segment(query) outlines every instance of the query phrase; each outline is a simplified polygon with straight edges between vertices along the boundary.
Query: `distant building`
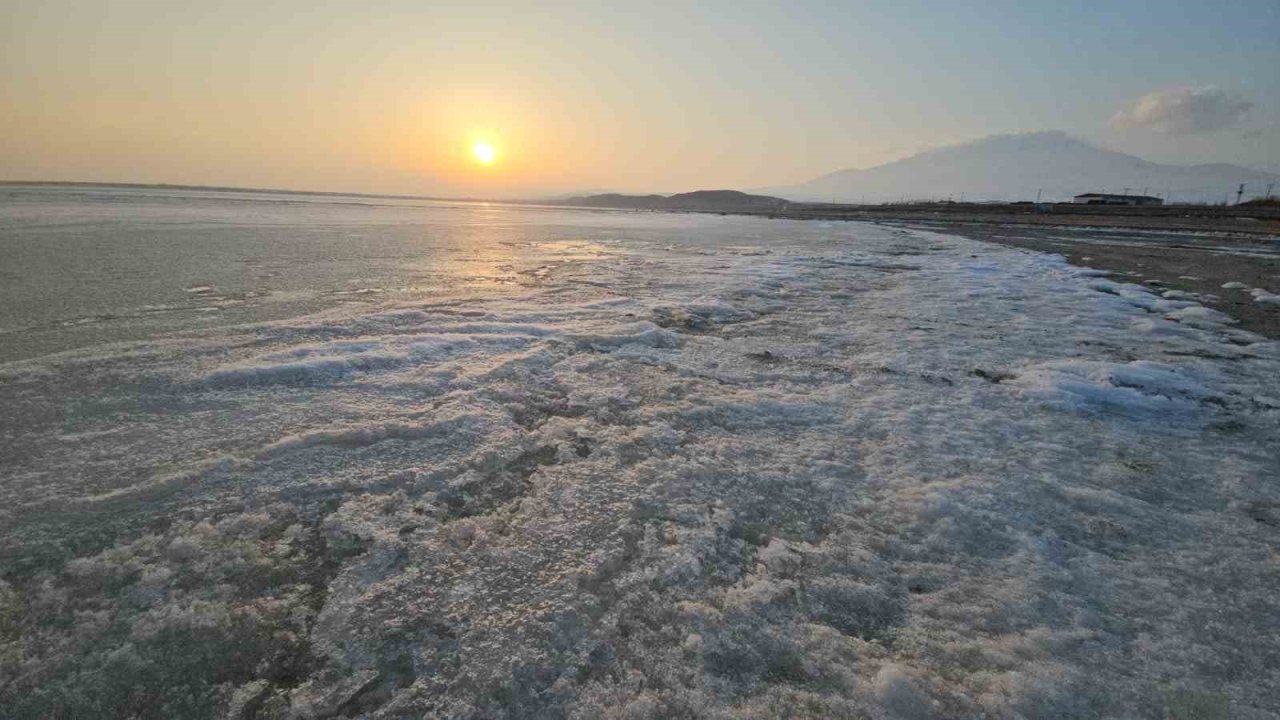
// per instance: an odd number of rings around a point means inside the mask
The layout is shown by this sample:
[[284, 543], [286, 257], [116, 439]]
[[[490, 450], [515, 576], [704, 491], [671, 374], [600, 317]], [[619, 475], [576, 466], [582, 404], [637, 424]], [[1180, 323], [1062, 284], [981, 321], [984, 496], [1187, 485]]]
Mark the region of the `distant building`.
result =
[[1073, 202], [1077, 204], [1100, 205], [1123, 205], [1146, 206], [1158, 206], [1163, 204], [1163, 200], [1157, 197], [1137, 195], [1094, 193], [1087, 193], [1074, 196]]

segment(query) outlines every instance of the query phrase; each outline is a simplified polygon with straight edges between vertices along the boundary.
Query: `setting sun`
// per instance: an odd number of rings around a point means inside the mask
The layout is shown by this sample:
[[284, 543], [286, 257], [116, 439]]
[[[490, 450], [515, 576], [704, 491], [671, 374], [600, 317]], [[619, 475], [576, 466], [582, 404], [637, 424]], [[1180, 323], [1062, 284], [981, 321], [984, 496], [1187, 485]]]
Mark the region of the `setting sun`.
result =
[[484, 165], [490, 165], [496, 160], [497, 154], [495, 147], [491, 144], [486, 142], [476, 142], [472, 148], [472, 154], [478, 162]]

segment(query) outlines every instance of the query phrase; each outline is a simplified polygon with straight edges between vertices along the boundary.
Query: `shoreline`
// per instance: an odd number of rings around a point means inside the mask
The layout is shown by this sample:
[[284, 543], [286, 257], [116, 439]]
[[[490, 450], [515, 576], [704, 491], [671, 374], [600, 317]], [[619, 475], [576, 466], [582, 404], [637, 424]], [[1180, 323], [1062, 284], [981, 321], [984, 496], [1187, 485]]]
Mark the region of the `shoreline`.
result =
[[942, 223], [967, 226], [1076, 227], [1174, 232], [1217, 233], [1280, 237], [1280, 206], [1271, 204], [1225, 206], [1173, 205], [1152, 207], [1022, 203], [989, 204], [933, 203], [865, 206], [794, 203], [788, 207], [766, 213], [745, 208], [737, 212], [785, 219], [818, 220], [906, 221]]
[[[1237, 321], [1237, 327], [1280, 341], [1280, 305], [1257, 302], [1247, 289], [1260, 287], [1272, 292], [1280, 288], [1280, 241], [1272, 241], [1269, 246], [1239, 238], [1212, 236], [1199, 243], [1183, 241], [1176, 244], [1166, 243], [1167, 235], [1135, 241], [1119, 232], [1099, 233], [1104, 237], [1074, 238], [1064, 235], [1063, 231], [1037, 228], [968, 227], [950, 226], [944, 231], [972, 239], [1031, 250], [1061, 254], [1072, 264], [1107, 271], [1112, 280], [1145, 285], [1158, 293], [1185, 293], [1206, 306], [1223, 313]], [[1248, 288], [1223, 288], [1227, 283], [1244, 283]], [[921, 224], [915, 223], [909, 226], [924, 228]]]
[[[984, 207], [936, 205], [893, 208], [886, 206], [802, 206], [767, 216], [771, 218], [826, 221], [854, 221], [938, 231], [985, 242], [1064, 255], [1071, 264], [1107, 271], [1113, 280], [1147, 285], [1154, 290], [1186, 294], [1237, 321], [1237, 327], [1280, 341], [1280, 305], [1256, 302], [1248, 289], [1261, 288], [1273, 293], [1280, 291], [1280, 211], [1269, 207], [1190, 207], [1170, 206], [1150, 208], [1080, 206], [1079, 210], [1060, 205], [1048, 213], [1021, 204]], [[1223, 288], [1225, 283], [1244, 283], [1248, 288]], [[745, 211], [734, 214], [763, 215], [757, 212]]]

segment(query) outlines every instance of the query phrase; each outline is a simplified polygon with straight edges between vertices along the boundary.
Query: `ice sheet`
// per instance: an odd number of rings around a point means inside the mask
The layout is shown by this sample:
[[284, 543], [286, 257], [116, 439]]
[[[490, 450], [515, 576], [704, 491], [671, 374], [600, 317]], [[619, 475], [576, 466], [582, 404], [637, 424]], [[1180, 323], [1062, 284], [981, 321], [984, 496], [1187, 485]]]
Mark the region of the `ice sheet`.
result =
[[717, 246], [668, 237], [612, 246], [610, 256], [550, 265], [523, 292], [354, 309], [137, 345], [115, 345], [0, 367], [4, 412], [4, 574], [0, 589], [0, 700], [20, 717], [93, 712], [93, 708], [144, 707], [167, 716], [420, 717], [1154, 717], [1195, 707], [1259, 718], [1280, 713], [1280, 584], [1275, 551], [1280, 534], [1280, 352], [1192, 300], [1168, 298], [1070, 266], [1063, 259], [919, 231], [855, 224], [825, 226], [755, 220], [756, 236]]

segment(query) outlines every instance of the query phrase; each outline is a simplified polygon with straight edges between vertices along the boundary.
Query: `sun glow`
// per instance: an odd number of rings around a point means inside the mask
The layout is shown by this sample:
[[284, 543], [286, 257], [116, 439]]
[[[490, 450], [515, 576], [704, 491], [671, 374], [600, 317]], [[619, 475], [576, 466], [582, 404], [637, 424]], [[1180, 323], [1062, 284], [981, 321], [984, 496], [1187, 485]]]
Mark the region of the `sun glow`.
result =
[[472, 154], [478, 163], [485, 165], [490, 165], [494, 163], [497, 157], [497, 153], [496, 149], [492, 144], [485, 142], [476, 142], [472, 147]]

